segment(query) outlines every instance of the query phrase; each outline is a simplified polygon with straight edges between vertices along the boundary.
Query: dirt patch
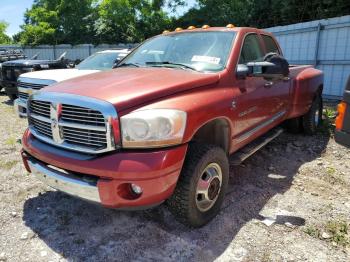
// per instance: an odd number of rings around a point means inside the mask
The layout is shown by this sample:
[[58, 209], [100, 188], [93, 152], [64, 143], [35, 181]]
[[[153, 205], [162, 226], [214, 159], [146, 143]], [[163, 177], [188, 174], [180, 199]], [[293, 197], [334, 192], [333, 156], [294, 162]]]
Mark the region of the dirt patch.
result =
[[0, 261], [99, 261], [103, 260], [126, 261], [130, 260], [143, 261], [331, 261], [350, 261], [349, 243], [350, 203], [350, 150], [335, 143], [330, 132], [329, 126], [325, 126], [317, 136], [311, 137], [300, 135], [284, 134], [257, 153], [240, 166], [231, 166], [230, 181], [230, 190], [226, 197], [221, 213], [208, 225], [200, 229], [192, 230], [176, 222], [165, 206], [142, 212], [125, 212], [105, 209], [52, 190], [26, 173], [21, 163], [19, 152], [21, 147], [19, 140], [26, 126], [26, 120], [17, 118], [6, 96], [0, 95], [0, 137]]

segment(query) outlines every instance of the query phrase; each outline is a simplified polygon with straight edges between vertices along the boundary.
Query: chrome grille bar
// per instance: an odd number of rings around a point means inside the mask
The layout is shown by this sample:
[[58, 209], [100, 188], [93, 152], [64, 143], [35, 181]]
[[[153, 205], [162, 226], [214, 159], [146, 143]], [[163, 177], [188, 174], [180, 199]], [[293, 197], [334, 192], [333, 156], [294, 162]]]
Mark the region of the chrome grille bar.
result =
[[117, 114], [113, 105], [107, 102], [101, 101], [96, 99], [73, 95], [49, 92], [38, 92], [29, 97], [29, 106], [28, 117], [31, 132], [34, 136], [43, 141], [70, 150], [96, 154], [113, 150], [117, 148], [114, 142], [113, 132], [110, 120], [117, 119]]
[[23, 100], [27, 100], [29, 96], [29, 94], [28, 93], [20, 92], [19, 91], [18, 96], [19, 98]]

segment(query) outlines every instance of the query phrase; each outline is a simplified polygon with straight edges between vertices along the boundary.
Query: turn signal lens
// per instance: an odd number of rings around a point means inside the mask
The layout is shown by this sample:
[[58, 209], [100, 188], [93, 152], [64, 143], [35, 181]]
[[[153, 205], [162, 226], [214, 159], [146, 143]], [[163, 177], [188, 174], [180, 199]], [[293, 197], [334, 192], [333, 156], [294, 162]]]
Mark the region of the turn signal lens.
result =
[[163, 34], [169, 33], [171, 31], [167, 30], [165, 30], [164, 29]]
[[202, 29], [207, 29], [211, 27], [208, 25], [204, 25], [203, 24]]
[[110, 129], [111, 127], [112, 129], [113, 139], [115, 144], [118, 145], [120, 144], [120, 131], [119, 120], [111, 117], [109, 117], [108, 121]]
[[338, 115], [336, 119], [335, 125], [337, 130], [341, 130], [343, 128], [343, 124], [346, 110], [347, 104], [345, 102], [341, 102], [338, 106]]
[[233, 28], [236, 27], [232, 24], [229, 24], [225, 27], [229, 28]]
[[176, 28], [175, 31], [178, 31], [176, 32], [181, 31], [184, 30], [180, 27]]
[[190, 26], [186, 29], [191, 30], [196, 29], [196, 27], [194, 26]]

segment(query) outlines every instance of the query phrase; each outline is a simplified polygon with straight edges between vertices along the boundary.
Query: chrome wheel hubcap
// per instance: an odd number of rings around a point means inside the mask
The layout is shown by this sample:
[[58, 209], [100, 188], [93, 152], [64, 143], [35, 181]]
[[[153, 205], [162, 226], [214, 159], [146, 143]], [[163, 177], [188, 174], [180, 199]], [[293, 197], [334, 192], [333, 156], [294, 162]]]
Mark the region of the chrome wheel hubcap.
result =
[[319, 115], [319, 110], [317, 110], [315, 114], [315, 125], [318, 126], [319, 124], [319, 119], [320, 113]]
[[200, 177], [197, 184], [196, 193], [196, 203], [197, 207], [200, 211], [204, 212], [210, 209], [215, 203], [219, 195], [221, 190], [222, 180], [222, 171], [219, 165], [215, 163], [211, 163], [205, 168]]

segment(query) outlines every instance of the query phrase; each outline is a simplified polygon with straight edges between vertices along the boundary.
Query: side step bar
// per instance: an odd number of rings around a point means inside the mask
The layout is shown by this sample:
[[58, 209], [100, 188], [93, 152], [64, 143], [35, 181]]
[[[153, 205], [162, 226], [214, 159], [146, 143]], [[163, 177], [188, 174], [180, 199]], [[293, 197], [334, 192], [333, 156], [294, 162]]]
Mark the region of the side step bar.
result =
[[270, 142], [277, 137], [282, 133], [283, 133], [283, 129], [281, 128], [275, 128], [270, 131], [262, 136], [253, 141], [235, 153], [230, 157], [230, 164], [235, 165], [239, 165], [245, 160], [256, 152]]

